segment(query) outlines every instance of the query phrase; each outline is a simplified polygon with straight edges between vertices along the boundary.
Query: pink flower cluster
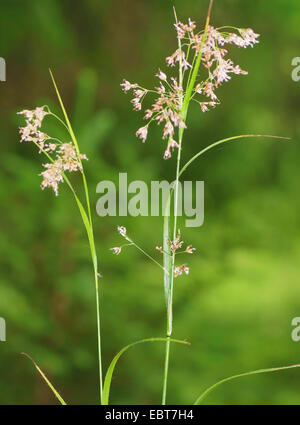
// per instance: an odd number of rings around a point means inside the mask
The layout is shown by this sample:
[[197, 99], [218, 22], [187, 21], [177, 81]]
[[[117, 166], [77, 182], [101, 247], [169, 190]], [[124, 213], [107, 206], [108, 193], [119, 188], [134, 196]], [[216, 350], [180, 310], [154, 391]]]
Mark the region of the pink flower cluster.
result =
[[137, 130], [136, 136], [145, 142], [147, 138], [149, 125], [153, 122], [164, 125], [162, 138], [168, 142], [164, 155], [164, 159], [170, 158], [173, 150], [179, 147], [178, 142], [174, 140], [176, 128], [187, 128], [182, 112], [182, 106], [195, 64], [200, 53], [202, 66], [201, 79], [196, 82], [192, 90], [191, 100], [196, 101], [200, 106], [203, 113], [220, 103], [215, 91], [221, 84], [230, 80], [233, 74], [247, 75], [246, 71], [242, 70], [239, 65], [235, 65], [231, 59], [226, 58], [228, 51], [223, 47], [231, 44], [241, 48], [252, 47], [258, 43], [258, 35], [251, 29], [241, 29], [229, 27], [223, 27], [219, 29], [209, 26], [205, 35], [204, 31], [196, 32], [196, 24], [189, 19], [187, 25], [176, 21], [175, 26], [178, 42], [178, 49], [170, 56], [166, 57], [166, 63], [169, 68], [178, 65], [179, 70], [177, 78], [168, 76], [160, 69], [156, 75], [159, 80], [159, 86], [153, 90], [149, 90], [140, 86], [136, 83], [132, 84], [125, 79], [121, 85], [124, 92], [133, 91], [133, 97], [132, 102], [134, 110], [138, 111], [142, 110], [142, 104], [145, 98], [149, 93], [153, 93], [157, 96], [151, 107], [145, 110], [144, 119], [148, 121], [146, 125]]
[[41, 185], [42, 189], [48, 187], [52, 188], [56, 196], [58, 195], [58, 184], [64, 181], [63, 174], [66, 171], [72, 172], [77, 171], [82, 171], [82, 160], [88, 160], [85, 154], [77, 154], [75, 146], [72, 142], [63, 143], [57, 140], [52, 138], [40, 130], [43, 120], [46, 115], [51, 115], [51, 111], [46, 111], [44, 107], [38, 107], [33, 110], [24, 110], [18, 113], [19, 114], [24, 116], [26, 120], [26, 126], [19, 129], [21, 136], [21, 141], [32, 142], [38, 146], [40, 153], [46, 153], [50, 159], [50, 154], [56, 153], [56, 158], [52, 158], [52, 162], [42, 165], [46, 169], [40, 174], [43, 178]]
[[24, 110], [17, 113], [20, 115], [24, 115], [26, 122], [26, 127], [20, 127], [19, 130], [21, 137], [21, 142], [33, 142], [39, 146], [40, 151], [51, 152], [55, 150], [56, 144], [49, 142], [50, 138], [47, 134], [43, 133], [40, 129], [42, 125], [42, 122], [45, 116], [49, 114], [44, 107], [38, 107], [33, 110]]
[[[184, 242], [181, 238], [181, 233], [179, 229], [178, 230], [177, 235], [173, 241], [168, 241], [167, 243], [170, 247], [172, 255], [176, 255], [177, 251], [181, 249], [183, 247], [184, 243]], [[174, 269], [174, 277], [178, 277], [184, 273], [189, 275], [189, 267], [188, 267], [184, 264], [180, 266], [176, 266]], [[196, 249], [189, 245], [185, 248], [185, 250], [180, 251], [180, 253], [184, 253], [193, 254], [195, 250]], [[163, 248], [160, 246], [156, 247], [156, 248], [159, 252], [163, 253]]]
[[56, 159], [52, 162], [44, 164], [42, 166], [46, 169], [40, 174], [43, 178], [41, 185], [42, 189], [48, 187], [52, 188], [56, 196], [58, 195], [58, 183], [64, 181], [63, 177], [63, 173], [66, 171], [73, 172], [78, 171], [82, 172], [82, 165], [81, 160], [87, 160], [86, 154], [81, 154], [78, 156], [75, 148], [72, 142], [60, 144], [57, 151]]

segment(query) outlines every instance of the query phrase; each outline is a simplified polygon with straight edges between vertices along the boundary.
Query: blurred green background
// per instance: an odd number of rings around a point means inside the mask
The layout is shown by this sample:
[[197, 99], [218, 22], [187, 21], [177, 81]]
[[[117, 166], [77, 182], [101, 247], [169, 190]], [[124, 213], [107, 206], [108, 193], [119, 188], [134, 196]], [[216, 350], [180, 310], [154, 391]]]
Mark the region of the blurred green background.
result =
[[[0, 252], [0, 314], [7, 322], [7, 343], [0, 343], [0, 404], [53, 404], [57, 402], [29, 361], [19, 353], [28, 352], [45, 371], [68, 402], [75, 404], [97, 404], [97, 364], [94, 286], [87, 241], [71, 193], [62, 185], [58, 199], [50, 190], [40, 191], [41, 158], [32, 145], [19, 143], [18, 126], [23, 122], [15, 115], [18, 110], [48, 104], [60, 114], [48, 72], [48, 66], [53, 70], [83, 150], [90, 159], [86, 166], [92, 199], [97, 246], [102, 274], [102, 323], [104, 361], [105, 367], [121, 347], [142, 338], [165, 335], [165, 311], [162, 272], [131, 247], [116, 258], [108, 248], [121, 244], [116, 225], [124, 225], [136, 241], [160, 260], [154, 246], [161, 244], [162, 218], [100, 218], [96, 214], [96, 185], [101, 180], [117, 181], [119, 172], [128, 172], [128, 180], [150, 180], [174, 179], [175, 156], [167, 162], [163, 161], [164, 144], [160, 138], [160, 129], [154, 128], [145, 146], [134, 137], [142, 122], [141, 114], [131, 112], [130, 97], [122, 94], [119, 85], [123, 78], [152, 87], [158, 67], [165, 69], [164, 58], [174, 51], [176, 45], [172, 9], [173, 3], [181, 20], [191, 17], [202, 24], [208, 4], [207, 0], [42, 0], [1, 0], [0, 54], [7, 61], [7, 82], [0, 83], [1, 130], [0, 183], [1, 221]], [[233, 48], [230, 56], [250, 73], [247, 77], [236, 77], [218, 91], [223, 103], [212, 112], [202, 114], [196, 104], [191, 110], [184, 145], [183, 159], [187, 160], [202, 147], [221, 138], [250, 133], [290, 136], [293, 142], [263, 141], [237, 142], [219, 147], [193, 164], [185, 175], [185, 180], [205, 180], [205, 224], [202, 228], [189, 229], [180, 221], [184, 239], [198, 249], [189, 259], [190, 275], [175, 280], [174, 336], [191, 341], [191, 347], [172, 346], [168, 397], [168, 403], [192, 403], [201, 391], [219, 379], [248, 370], [300, 363], [300, 344], [291, 340], [291, 319], [300, 315], [300, 207], [299, 188], [300, 84], [291, 80], [291, 59], [300, 55], [300, 0], [221, 0], [214, 3], [213, 24], [252, 28], [261, 35], [261, 44], [249, 50]], [[112, 384], [111, 402], [121, 404], [160, 403], [164, 345], [158, 343], [135, 347], [118, 364]], [[208, 404], [300, 404], [300, 371], [292, 370], [275, 374], [245, 378], [225, 385], [209, 396]]]

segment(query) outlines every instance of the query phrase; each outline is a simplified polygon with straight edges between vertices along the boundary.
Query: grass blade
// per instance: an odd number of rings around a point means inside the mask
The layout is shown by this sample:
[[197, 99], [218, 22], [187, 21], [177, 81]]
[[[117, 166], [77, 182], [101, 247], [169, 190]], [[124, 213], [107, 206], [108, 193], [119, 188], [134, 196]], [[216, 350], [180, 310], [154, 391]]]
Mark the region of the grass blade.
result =
[[32, 358], [26, 353], [20, 353], [30, 359], [33, 364], [49, 387], [62, 405], [67, 405], [67, 404], [57, 391], [49, 380]]
[[290, 140], [290, 138], [286, 137], [267, 135], [238, 135], [240, 136], [235, 136], [228, 138], [223, 139], [216, 142], [206, 147], [199, 152], [195, 155], [184, 165], [180, 171], [179, 176], [180, 177], [185, 170], [189, 167], [189, 165], [206, 152], [215, 147], [224, 143], [244, 138], [257, 138], [259, 137], [264, 138], [268, 138], [286, 140]]
[[[108, 405], [109, 403], [109, 399], [111, 383], [112, 378], [113, 374], [116, 364], [121, 356], [125, 352], [130, 348], [136, 345], [146, 342], [164, 342], [168, 339], [166, 338], [151, 338], [147, 339], [144, 339], [128, 345], [118, 352], [116, 356], [113, 359], [109, 366], [105, 377], [103, 389], [102, 402], [103, 405]], [[172, 342], [176, 342], [182, 344], [189, 345], [189, 342], [173, 339], [169, 340]]]
[[195, 405], [199, 405], [209, 393], [222, 384], [238, 378], [257, 374], [267, 373], [296, 368], [300, 367], [300, 364], [296, 364], [298, 365], [294, 365], [282, 367], [263, 369], [253, 371], [232, 376], [228, 378], [226, 378], [218, 382], [204, 391], [197, 399], [194, 404]]
[[61, 107], [69, 132], [75, 147], [78, 155], [80, 154], [80, 152], [77, 140], [73, 131], [68, 115], [65, 108], [61, 97], [56, 83], [52, 72], [49, 68], [49, 71], [52, 81], [55, 91]]
[[[98, 269], [98, 262], [94, 237], [90, 201], [88, 187], [83, 165], [82, 166], [82, 178], [86, 200], [87, 214], [82, 204], [74, 192], [74, 195], [82, 217], [83, 222], [87, 232], [94, 271], [96, 298], [97, 327], [98, 349], [99, 375], [99, 386], [100, 400], [102, 400], [102, 365], [101, 342], [100, 306], [100, 299], [98, 277], [99, 276]], [[74, 145], [80, 162], [81, 162], [80, 155], [80, 151], [78, 143], [72, 127], [61, 96], [54, 78], [52, 71], [49, 69], [50, 74], [56, 94], [58, 99], [64, 116], [65, 122]]]

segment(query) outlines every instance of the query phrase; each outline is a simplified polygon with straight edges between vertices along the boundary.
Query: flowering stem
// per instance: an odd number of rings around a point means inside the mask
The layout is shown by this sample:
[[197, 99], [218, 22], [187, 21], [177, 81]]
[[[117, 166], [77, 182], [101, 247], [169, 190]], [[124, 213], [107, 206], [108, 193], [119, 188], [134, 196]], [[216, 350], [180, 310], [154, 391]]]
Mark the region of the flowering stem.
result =
[[[213, 0], [210, 0], [209, 8], [206, 20], [205, 28], [201, 44], [200, 50], [197, 57], [190, 80], [188, 84], [187, 88], [182, 107], [182, 117], [185, 122], [186, 119], [189, 105], [192, 94], [198, 74], [198, 73], [202, 58], [202, 49], [206, 40], [207, 36], [207, 32], [210, 20], [211, 10], [212, 10]], [[183, 130], [182, 128], [182, 132], [183, 134]]]
[[[166, 400], [170, 352], [170, 338], [172, 335], [172, 331], [173, 311], [172, 313], [174, 279], [175, 259], [176, 255], [174, 250], [172, 254], [170, 272], [169, 285], [167, 321], [167, 338], [165, 353], [164, 375], [163, 380], [162, 405], [166, 405]], [[188, 110], [192, 95], [202, 58], [202, 49], [206, 40], [207, 34], [213, 2], [213, 0], [210, 0], [210, 2], [203, 36], [201, 45], [191, 76], [188, 81], [185, 95], [182, 101], [181, 110], [181, 116], [184, 124], [186, 121]], [[177, 155], [176, 176], [174, 194], [174, 209], [173, 232], [173, 240], [175, 240], [177, 231], [177, 220], [178, 198], [178, 192], [180, 172], [180, 165], [184, 128], [183, 126], [179, 128], [178, 152]], [[182, 67], [179, 63], [179, 80], [180, 86], [183, 82]], [[181, 52], [181, 42], [178, 37], [178, 47]], [[177, 23], [176, 12], [175, 14], [175, 19]]]
[[[88, 188], [83, 166], [82, 167], [82, 176], [85, 194], [86, 201], [87, 213], [74, 191], [73, 192], [82, 217], [83, 223], [86, 229], [89, 243], [90, 249], [94, 272], [95, 289], [96, 307], [97, 332], [98, 350], [99, 376], [99, 387], [100, 405], [102, 402], [103, 385], [102, 370], [101, 337], [100, 307], [99, 278], [97, 254], [95, 245], [90, 203]], [[81, 163], [80, 154], [80, 149], [69, 119], [55, 81], [51, 70], [49, 70], [56, 93], [65, 119], [65, 123], [62, 122], [67, 128], [75, 147], [78, 157]]]
[[[170, 287], [168, 306], [167, 329], [167, 340], [166, 345], [165, 356], [164, 377], [163, 384], [162, 405], [166, 405], [166, 400], [167, 386], [169, 365], [170, 349], [170, 338], [172, 335], [172, 322], [173, 314], [172, 310], [173, 294], [174, 273], [175, 263], [175, 258], [176, 256], [175, 251], [172, 253], [171, 262]], [[174, 193], [174, 215], [173, 236], [173, 240], [175, 240], [177, 231], [177, 219], [178, 197], [179, 175], [180, 171], [181, 149], [182, 142], [183, 138], [183, 131], [178, 130], [180, 131], [179, 140], [179, 145], [177, 157], [176, 176], [175, 186]]]

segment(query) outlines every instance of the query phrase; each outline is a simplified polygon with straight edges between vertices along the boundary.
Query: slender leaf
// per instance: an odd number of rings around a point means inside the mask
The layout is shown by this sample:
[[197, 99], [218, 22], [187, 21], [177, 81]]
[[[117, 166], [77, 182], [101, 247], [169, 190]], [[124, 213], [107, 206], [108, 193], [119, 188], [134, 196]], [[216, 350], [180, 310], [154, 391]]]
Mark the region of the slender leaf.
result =
[[49, 380], [36, 363], [27, 353], [20, 353], [30, 359], [33, 364], [49, 387], [62, 405], [67, 405], [67, 404]]
[[56, 92], [62, 111], [70, 134], [78, 155], [80, 153], [78, 144], [69, 119], [68, 115], [65, 108], [61, 97], [57, 86], [52, 72], [49, 68], [50, 75]]
[[[102, 399], [102, 368], [101, 345], [100, 318], [99, 288], [98, 279], [99, 275], [98, 270], [98, 263], [94, 237], [90, 202], [87, 182], [83, 165], [82, 168], [82, 177], [86, 201], [87, 214], [82, 204], [73, 189], [74, 195], [82, 217], [83, 222], [87, 232], [93, 265], [95, 282], [96, 300], [97, 324], [98, 349], [99, 367], [99, 384], [100, 402]], [[53, 75], [49, 68], [50, 75], [62, 110], [64, 116], [65, 122], [74, 145], [78, 156], [78, 159], [81, 163], [79, 146], [61, 97]]]
[[290, 138], [286, 137], [267, 135], [238, 135], [240, 136], [235, 136], [228, 138], [223, 139], [216, 142], [206, 147], [199, 152], [195, 155], [184, 165], [180, 171], [179, 176], [180, 177], [185, 170], [189, 167], [189, 165], [206, 152], [215, 147], [221, 144], [239, 139], [246, 138], [257, 138], [259, 137], [277, 139], [286, 140], [290, 140]]
[[[147, 339], [144, 339], [128, 345], [118, 352], [118, 353], [113, 359], [109, 366], [105, 377], [103, 389], [102, 404], [104, 405], [108, 405], [109, 403], [109, 398], [111, 382], [114, 370], [117, 362], [124, 352], [128, 350], [130, 348], [138, 344], [140, 344], [146, 342], [163, 342], [167, 341], [168, 338], [151, 338]], [[189, 342], [174, 339], [170, 339], [171, 342], [176, 342], [182, 344], [189, 345]]]
[[222, 384], [238, 378], [257, 374], [267, 373], [296, 368], [300, 367], [300, 364], [296, 364], [298, 365], [294, 365], [283, 367], [264, 369], [257, 370], [232, 376], [228, 378], [226, 378], [218, 382], [204, 391], [197, 399], [194, 404], [194, 405], [198, 405], [206, 398], [209, 393]]

